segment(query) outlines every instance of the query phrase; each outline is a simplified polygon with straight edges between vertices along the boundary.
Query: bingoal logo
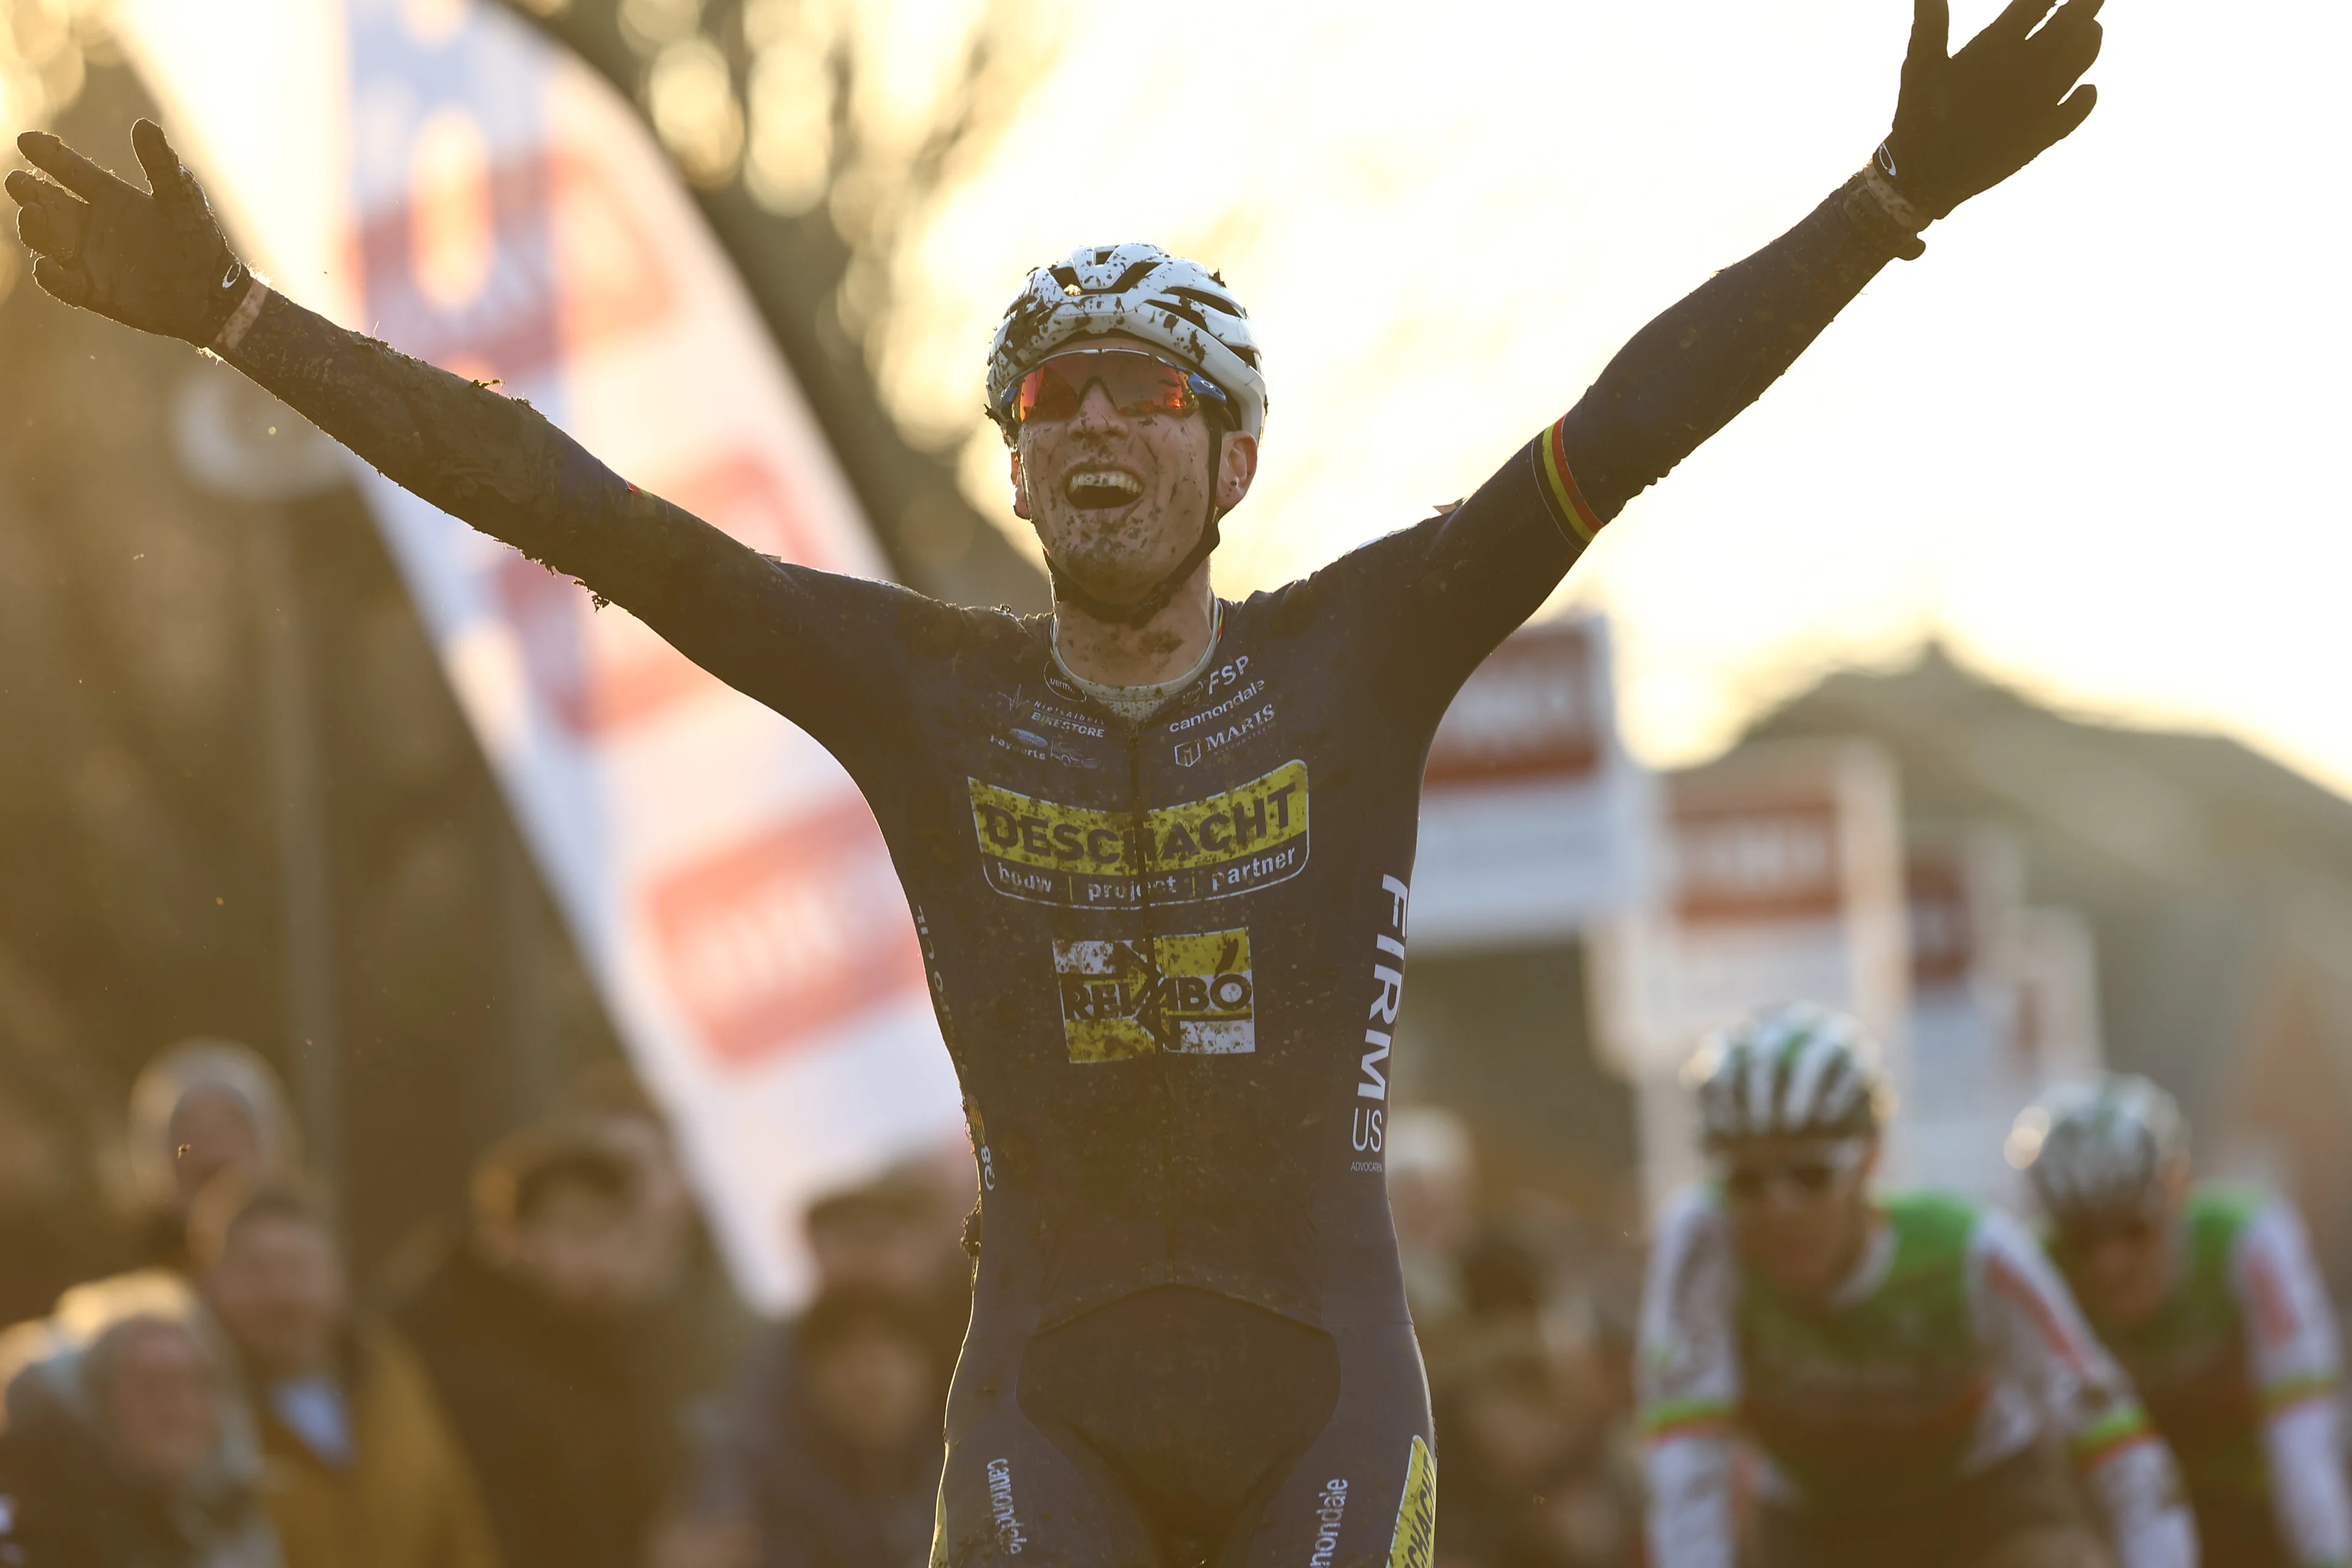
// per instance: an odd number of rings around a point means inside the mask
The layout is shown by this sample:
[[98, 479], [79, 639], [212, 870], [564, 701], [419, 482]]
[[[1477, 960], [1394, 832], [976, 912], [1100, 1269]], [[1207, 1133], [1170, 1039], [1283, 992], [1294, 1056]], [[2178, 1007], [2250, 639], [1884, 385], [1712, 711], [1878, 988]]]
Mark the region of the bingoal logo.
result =
[[866, 805], [854, 796], [743, 843], [738, 842], [655, 887], [645, 905], [664, 977], [715, 1057], [741, 1065], [798, 1048], [849, 1016], [905, 994], [928, 991], [920, 950], [885, 846]]

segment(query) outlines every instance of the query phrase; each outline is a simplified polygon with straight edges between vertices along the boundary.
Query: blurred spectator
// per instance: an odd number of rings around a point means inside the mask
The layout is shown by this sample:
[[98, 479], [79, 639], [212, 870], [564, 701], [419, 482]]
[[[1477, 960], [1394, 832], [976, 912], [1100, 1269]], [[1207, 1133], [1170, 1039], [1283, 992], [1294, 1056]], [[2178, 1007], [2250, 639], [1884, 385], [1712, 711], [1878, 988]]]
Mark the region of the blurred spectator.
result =
[[1548, 1303], [1549, 1263], [1519, 1227], [1491, 1219], [1481, 1224], [1462, 1253], [1458, 1268], [1462, 1309], [1469, 1320], [1493, 1324], [1508, 1324], [1531, 1331], [1537, 1327]]
[[422, 1355], [474, 1466], [507, 1568], [638, 1568], [675, 1463], [675, 1436], [646, 1375], [627, 1317], [643, 1274], [632, 1249], [638, 1237], [638, 1169], [606, 1139], [574, 1125], [510, 1134], [485, 1156], [475, 1175], [475, 1229], [399, 1314], [397, 1321]]
[[1462, 1352], [1436, 1402], [1439, 1444], [1444, 1465], [1445, 1510], [1441, 1561], [1448, 1568], [1616, 1568], [1637, 1562], [1639, 1502], [1622, 1444], [1623, 1426], [1602, 1370], [1590, 1355], [1547, 1347], [1533, 1335], [1506, 1329], [1480, 1347]]
[[[468, 1466], [417, 1358], [388, 1329], [352, 1314], [339, 1247], [324, 1218], [290, 1188], [200, 1199], [194, 1226], [204, 1294], [239, 1359], [266, 1467], [266, 1499], [287, 1568], [497, 1568], [499, 1560]], [[226, 1207], [217, 1225], [207, 1225], [209, 1207]]]
[[633, 1163], [637, 1173], [636, 1237], [629, 1247], [639, 1271], [629, 1290], [653, 1390], [684, 1432], [707, 1432], [716, 1425], [727, 1387], [759, 1323], [736, 1293], [688, 1186], [667, 1121], [625, 1063], [611, 1061], [583, 1073], [570, 1085], [559, 1101], [558, 1115], [604, 1138]]
[[85, 1348], [51, 1358], [20, 1373], [8, 1388], [6, 1426], [0, 1442], [0, 1552], [32, 1568], [276, 1568], [278, 1558], [268, 1519], [255, 1498], [256, 1463], [224, 1421], [223, 1375], [194, 1329], [184, 1320], [139, 1314], [115, 1322]]
[[0, 1337], [0, 1379], [31, 1363], [79, 1351], [110, 1325], [136, 1315], [183, 1318], [194, 1309], [188, 1274], [187, 1221], [191, 1204], [209, 1183], [253, 1185], [290, 1173], [299, 1159], [295, 1137], [277, 1078], [265, 1061], [242, 1045], [217, 1039], [191, 1039], [172, 1047], [148, 1064], [134, 1082], [129, 1109], [131, 1168], [144, 1213], [143, 1267], [71, 1286], [59, 1296], [49, 1318], [19, 1324]]
[[1438, 1568], [1622, 1568], [1640, 1561], [1640, 1494], [1633, 1458], [1627, 1317], [1609, 1303], [1629, 1287], [1612, 1241], [1570, 1208], [1534, 1192], [1509, 1193], [1478, 1209], [1469, 1203], [1466, 1172], [1454, 1175], [1449, 1140], [1434, 1156], [1408, 1158], [1407, 1169], [1444, 1175], [1445, 1181], [1415, 1188], [1423, 1200], [1447, 1198], [1429, 1233], [1462, 1237], [1449, 1282], [1454, 1310], [1444, 1317], [1415, 1308], [1432, 1385], [1444, 1480], [1445, 1521], [1439, 1541]]
[[[907, 1457], [852, 1421], [827, 1425], [825, 1399], [805, 1361], [813, 1344], [858, 1323], [874, 1328], [864, 1349], [853, 1343], [836, 1358], [849, 1372], [825, 1377], [828, 1390], [865, 1371], [887, 1384], [893, 1361], [884, 1342], [915, 1336], [928, 1373], [919, 1435], [909, 1450], [937, 1481], [947, 1381], [961, 1348], [970, 1305], [970, 1261], [959, 1240], [958, 1215], [971, 1196], [968, 1158], [950, 1177], [946, 1166], [912, 1162], [870, 1183], [826, 1195], [811, 1205], [802, 1222], [817, 1275], [817, 1301], [841, 1321], [830, 1324], [816, 1314], [773, 1330], [752, 1352], [742, 1369], [728, 1428], [705, 1455], [684, 1522], [689, 1531], [718, 1540], [746, 1531], [757, 1541], [754, 1560], [770, 1568], [892, 1563], [892, 1481]], [[814, 1500], [827, 1489], [841, 1499], [838, 1514], [816, 1512]], [[844, 1467], [877, 1480], [843, 1480]], [[896, 1426], [877, 1410], [877, 1430]], [[933, 1499], [925, 1497], [924, 1540]]]
[[970, 1311], [971, 1262], [961, 1243], [960, 1219], [971, 1190], [958, 1190], [942, 1167], [911, 1162], [871, 1183], [828, 1194], [810, 1205], [803, 1223], [820, 1293], [855, 1287], [898, 1294], [920, 1303], [929, 1316], [933, 1345], [940, 1359], [950, 1366], [961, 1347]]
[[134, 1081], [130, 1108], [130, 1155], [134, 1182], [151, 1217], [150, 1262], [184, 1272], [187, 1263], [185, 1220], [195, 1196], [225, 1173], [250, 1188], [292, 1174], [299, 1163], [298, 1143], [281, 1085], [267, 1062], [243, 1045], [225, 1040], [198, 1038], [181, 1042], [159, 1055]]
[[750, 1512], [757, 1526], [760, 1568], [921, 1568], [929, 1553], [943, 1452], [942, 1416], [949, 1370], [938, 1357], [936, 1322], [919, 1296], [870, 1285], [840, 1287], [818, 1298], [792, 1331], [792, 1355], [784, 1360], [762, 1446], [749, 1456]]

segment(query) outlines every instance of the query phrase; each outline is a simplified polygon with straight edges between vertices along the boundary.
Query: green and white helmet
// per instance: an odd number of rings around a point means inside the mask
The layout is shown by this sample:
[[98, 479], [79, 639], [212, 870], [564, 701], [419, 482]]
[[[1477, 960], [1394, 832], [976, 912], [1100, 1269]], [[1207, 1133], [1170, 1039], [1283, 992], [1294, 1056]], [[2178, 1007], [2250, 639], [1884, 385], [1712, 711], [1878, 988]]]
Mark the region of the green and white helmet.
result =
[[1849, 1138], [1875, 1132], [1884, 1114], [1885, 1087], [1875, 1063], [1876, 1053], [1854, 1018], [1815, 1005], [1790, 1002], [1766, 1007], [1705, 1041], [1685, 1069], [1685, 1081], [1696, 1089], [1704, 1142], [1709, 1148], [1753, 1137]]
[[2021, 1160], [2039, 1201], [2053, 1219], [2062, 1221], [2143, 1210], [2168, 1171], [2188, 1158], [2189, 1128], [2173, 1097], [2150, 1080], [2136, 1075], [2108, 1074], [2090, 1082], [2056, 1089], [2019, 1115], [2009, 1143], [2013, 1156]]
[[1007, 310], [990, 350], [987, 374], [988, 412], [1002, 424], [1005, 401], [1023, 375], [1074, 339], [1120, 331], [1151, 343], [1203, 374], [1230, 398], [1236, 428], [1255, 438], [1262, 436], [1268, 399], [1260, 359], [1244, 311], [1218, 274], [1196, 262], [1170, 255], [1152, 244], [1082, 247], [1061, 263], [1034, 269]]

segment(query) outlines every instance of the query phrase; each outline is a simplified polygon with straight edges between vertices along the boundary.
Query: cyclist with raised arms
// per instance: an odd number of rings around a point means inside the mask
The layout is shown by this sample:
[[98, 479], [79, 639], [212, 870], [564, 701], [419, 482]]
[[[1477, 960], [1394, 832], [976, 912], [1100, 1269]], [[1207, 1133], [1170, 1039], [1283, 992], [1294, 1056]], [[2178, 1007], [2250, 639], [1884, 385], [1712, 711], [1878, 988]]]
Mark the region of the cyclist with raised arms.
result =
[[1268, 390], [1248, 320], [1217, 274], [1143, 244], [1090, 247], [1033, 274], [1006, 314], [987, 360], [987, 405], [1009, 442], [1013, 507], [1040, 534], [1056, 593], [1050, 617], [969, 609], [767, 558], [617, 477], [527, 406], [331, 324], [250, 277], [221, 237], [197, 184], [152, 123], [132, 132], [152, 195], [39, 134], [18, 143], [48, 178], [8, 176], [38, 283], [61, 300], [212, 349], [411, 490], [627, 608], [701, 665], [802, 726], [837, 756], [873, 805], [912, 907], [984, 1174], [973, 1318], [950, 1399], [937, 1556], [949, 1565], [1427, 1563], [1436, 1496], [1426, 1391], [1402, 1294], [1380, 1158], [1391, 1037], [1400, 1001], [1420, 779], [1429, 739], [1460, 682], [1548, 596], [1599, 528], [1762, 392], [1888, 260], [1922, 253], [1918, 231], [2069, 134], [2092, 109], [2098, 0], [2020, 0], [1954, 57], [1942, 0], [1918, 0], [1893, 129], [1871, 162], [1778, 240], [1717, 275], [1634, 337], [1583, 397], [1464, 501], [1283, 588], [1232, 602], [1213, 594], [1207, 558], [1254, 477]]
[[2127, 1370], [2181, 1468], [2207, 1563], [2238, 1568], [2331, 1568], [2352, 1563], [2352, 1522], [2339, 1422], [2340, 1356], [2334, 1310], [2294, 1210], [2282, 1200], [2245, 1187], [2191, 1181], [2188, 1128], [2172, 1097], [2143, 1077], [2116, 1075], [2062, 1089], [2020, 1116], [2011, 1148], [2030, 1155], [2027, 1176], [2048, 1221], [2047, 1246], [2095, 1331]]
[[1959, 1197], [1931, 1192], [1873, 1193], [1883, 1112], [1881, 1082], [1853, 1020], [1806, 1004], [1765, 1009], [1704, 1046], [1690, 1066], [1714, 1178], [1678, 1203], [1659, 1227], [1643, 1311], [1639, 1374], [1654, 1568], [1728, 1568], [1735, 1559], [1737, 1457], [1743, 1443], [1759, 1457], [1756, 1528], [1762, 1568], [2090, 1568], [2105, 1557], [2056, 1449], [2063, 1451], [2099, 1507], [2125, 1568], [2193, 1563], [2197, 1556], [2171, 1463], [2120, 1370], [2098, 1346], [2041, 1249], [2011, 1220]]

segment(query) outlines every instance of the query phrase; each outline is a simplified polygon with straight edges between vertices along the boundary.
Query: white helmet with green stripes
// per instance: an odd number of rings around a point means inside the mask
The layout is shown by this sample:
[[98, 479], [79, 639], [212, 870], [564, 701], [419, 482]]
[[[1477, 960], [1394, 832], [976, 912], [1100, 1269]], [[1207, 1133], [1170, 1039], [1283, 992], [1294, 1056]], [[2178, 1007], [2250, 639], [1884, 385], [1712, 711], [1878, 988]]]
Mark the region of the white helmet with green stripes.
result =
[[2039, 1201], [2053, 1219], [2063, 1221], [2140, 1211], [2159, 1190], [2168, 1172], [2187, 1161], [2189, 1142], [2188, 1127], [2173, 1097], [2147, 1078], [2110, 1073], [2089, 1082], [2057, 1089], [2019, 1115], [2010, 1147], [2020, 1157]]
[[1706, 1039], [1686, 1068], [1685, 1077], [1696, 1091], [1704, 1142], [1711, 1147], [1746, 1139], [1778, 1137], [1847, 1138], [1873, 1134], [1881, 1124], [1886, 1091], [1875, 1064], [1876, 1053], [1854, 1018], [1813, 1004], [1790, 1003], [1770, 1005]]

